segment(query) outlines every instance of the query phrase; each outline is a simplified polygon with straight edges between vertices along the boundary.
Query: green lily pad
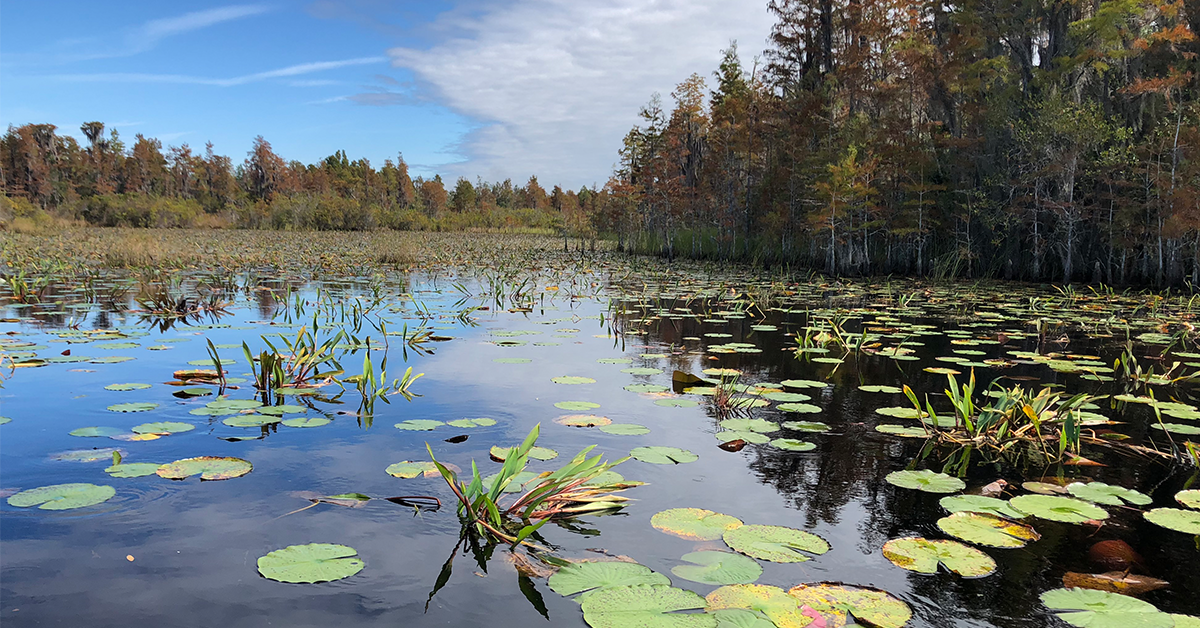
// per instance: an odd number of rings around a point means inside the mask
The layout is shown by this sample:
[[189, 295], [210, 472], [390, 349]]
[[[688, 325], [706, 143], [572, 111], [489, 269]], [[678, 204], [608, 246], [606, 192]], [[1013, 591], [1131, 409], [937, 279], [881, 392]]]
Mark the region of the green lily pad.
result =
[[290, 583], [311, 583], [335, 581], [352, 576], [360, 572], [364, 567], [363, 561], [357, 557], [357, 550], [343, 545], [314, 543], [303, 545], [294, 545], [273, 551], [257, 559], [258, 572], [267, 579]]
[[779, 391], [773, 391], [761, 394], [763, 398], [773, 401], [782, 402], [801, 402], [810, 401], [811, 397], [805, 394]]
[[105, 386], [105, 390], [114, 391], [128, 391], [148, 389], [151, 388], [151, 384], [138, 383], [121, 383], [117, 384], [112, 384]]
[[1027, 515], [1012, 507], [1007, 500], [977, 495], [954, 495], [941, 498], [939, 504], [950, 513], [965, 512], [972, 512], [989, 514], [1010, 519], [1022, 519]]
[[11, 506], [24, 508], [36, 506], [44, 510], [66, 510], [95, 505], [106, 501], [115, 495], [115, 489], [111, 486], [86, 483], [69, 483], [41, 487], [25, 490], [8, 497], [7, 502]]
[[277, 416], [272, 416], [257, 414], [250, 414], [246, 415], [241, 414], [224, 419], [222, 423], [229, 426], [246, 428], [259, 427], [281, 422], [281, 418]]
[[68, 435], [80, 437], [111, 437], [127, 433], [126, 430], [113, 427], [86, 427], [76, 429], [70, 432]]
[[627, 364], [632, 363], [633, 360], [628, 358], [601, 358], [596, 361], [602, 364]]
[[385, 470], [386, 473], [395, 477], [405, 479], [411, 479], [419, 476], [430, 477], [438, 477], [440, 474], [433, 462], [425, 461], [403, 461], [388, 466]]
[[525, 358], [496, 358], [491, 361], [496, 363], [503, 364], [522, 364], [531, 363], [533, 359]]
[[706, 599], [709, 612], [733, 609], [740, 609], [760, 613], [778, 628], [802, 628], [812, 623], [813, 618], [804, 614], [799, 601], [780, 588], [767, 585], [743, 584], [734, 584], [720, 587], [709, 594]]
[[699, 551], [686, 554], [680, 560], [693, 564], [676, 566], [671, 570], [674, 575], [695, 582], [716, 585], [747, 584], [754, 582], [761, 576], [763, 569], [756, 561], [740, 554], [720, 551]]
[[323, 417], [300, 417], [296, 418], [282, 420], [281, 424], [288, 427], [297, 428], [313, 428], [322, 426], [332, 423], [330, 419]]
[[75, 450], [57, 453], [50, 456], [53, 460], [73, 462], [93, 462], [111, 459], [114, 452], [118, 452], [124, 455], [125, 451], [117, 448], [96, 448], [94, 449]]
[[727, 530], [722, 537], [726, 544], [736, 551], [757, 559], [783, 563], [801, 562], [811, 560], [806, 554], [820, 555], [825, 553], [831, 548], [823, 538], [811, 533], [782, 526], [766, 525], [744, 525]]
[[617, 423], [597, 427], [600, 431], [608, 434], [617, 435], [622, 435], [631, 436], [648, 434], [651, 430], [645, 426], [637, 424]]
[[893, 472], [884, 477], [887, 482], [898, 487], [924, 491], [932, 493], [953, 493], [964, 489], [966, 485], [963, 481], [946, 474], [926, 469], [924, 470], [906, 470]]
[[1115, 593], [1090, 589], [1070, 588], [1047, 591], [1040, 596], [1042, 603], [1056, 613], [1058, 617], [1069, 624], [1083, 628], [1171, 628], [1176, 625], [1171, 616], [1161, 612], [1150, 603], [1131, 597]]
[[13, 420], [9, 417], [0, 417], [0, 425], [3, 425], [11, 422]]
[[464, 428], [487, 427], [496, 425], [497, 423], [494, 419], [483, 417], [485, 418], [467, 418], [455, 420], [447, 422], [447, 425], [459, 428]]
[[726, 430], [715, 433], [715, 437], [723, 443], [739, 440], [745, 441], [746, 443], [761, 444], [765, 444], [771, 440], [769, 436], [757, 432], [741, 431]]
[[1156, 508], [1144, 513], [1144, 518], [1148, 521], [1162, 527], [1187, 534], [1200, 535], [1200, 511], [1171, 508]]
[[146, 423], [133, 427], [131, 431], [140, 434], [169, 434], [187, 432], [195, 429], [195, 426], [187, 423], [179, 422], [153, 422]]
[[601, 407], [600, 404], [584, 401], [564, 401], [555, 403], [554, 406], [560, 409], [570, 411], [581, 412], [593, 410]]
[[839, 583], [816, 583], [799, 585], [789, 590], [788, 594], [819, 613], [826, 619], [827, 626], [842, 626], [856, 619], [874, 628], [902, 628], [912, 617], [912, 610], [907, 604], [884, 591], [869, 588], [846, 585]]
[[184, 388], [176, 392], [176, 396], [195, 397], [208, 396], [213, 394], [211, 389], [200, 387], [192, 387], [188, 388]]
[[656, 464], [681, 464], [693, 462], [700, 457], [688, 450], [672, 447], [658, 446], [634, 448], [630, 453], [631, 457], [639, 461]]
[[262, 407], [262, 403], [256, 400], [240, 399], [220, 399], [207, 403], [206, 407], [210, 408], [225, 409], [243, 410], [256, 409]]
[[549, 577], [548, 584], [551, 590], [563, 596], [570, 596], [582, 593], [594, 592], [601, 589], [638, 585], [670, 585], [670, 580], [665, 576], [637, 563], [610, 561], [582, 562], [572, 563], [561, 568]]
[[121, 363], [134, 360], [134, 357], [126, 356], [109, 356], [105, 357], [91, 358], [88, 363], [95, 364], [112, 364]]
[[926, 412], [919, 412], [916, 408], [909, 406], [894, 406], [874, 409], [876, 413], [886, 416], [903, 419], [916, 419], [926, 415]]
[[106, 473], [113, 477], [124, 478], [131, 478], [155, 475], [157, 470], [162, 465], [155, 463], [123, 463], [111, 466], [105, 469]]
[[599, 590], [586, 596], [581, 605], [586, 623], [593, 628], [716, 628], [716, 618], [707, 614], [682, 614], [674, 611], [695, 610], [704, 608], [704, 598], [690, 591], [671, 587], [667, 584], [638, 584], [633, 586], [611, 587]]
[[929, 436], [928, 432], [925, 428], [887, 424], [880, 424], [875, 427], [875, 431], [882, 433], [911, 438], [925, 438]]
[[797, 413], [817, 413], [821, 412], [821, 407], [812, 404], [802, 403], [782, 403], [776, 406], [776, 409], [784, 412]]
[[[558, 452], [552, 449], [538, 446], [532, 446], [528, 452], [528, 457], [535, 460], [547, 461], [558, 457]], [[494, 458], [502, 462], [506, 460], [509, 453], [514, 448], [508, 447], [494, 446], [490, 448], [489, 454]]]
[[831, 385], [827, 383], [813, 380], [797, 379], [783, 380], [780, 384], [787, 388], [797, 388], [801, 389], [808, 388], [823, 388]]
[[304, 406], [286, 404], [284, 405], [257, 408], [256, 411], [260, 414], [275, 416], [282, 416], [286, 414], [295, 414], [307, 412], [308, 408]]
[[[538, 477], [540, 474], [530, 471], [522, 471], [513, 475], [508, 483], [502, 490], [503, 493], [513, 493], [522, 492], [525, 484]], [[490, 491], [501, 474], [499, 472], [482, 478], [484, 489]]]
[[649, 384], [632, 384], [624, 387], [624, 390], [639, 393], [655, 393], [666, 392], [670, 390], [668, 387], [659, 385]]
[[141, 402], [137, 403], [125, 403], [108, 406], [108, 410], [121, 413], [129, 413], [150, 411], [156, 409], [159, 405], [156, 403]]
[[796, 439], [782, 438], [778, 438], [770, 441], [771, 445], [780, 449], [789, 451], [804, 452], [814, 450], [817, 444]]
[[915, 572], [930, 574], [936, 573], [940, 563], [952, 572], [965, 577], [981, 577], [993, 573], [997, 567], [995, 561], [984, 552], [955, 541], [945, 540], [930, 540], [914, 537], [891, 540], [885, 543], [882, 549], [883, 555], [896, 566]]
[[596, 382], [596, 380], [589, 377], [573, 376], [561, 376], [552, 378], [552, 382], [559, 384], [570, 385], [591, 384]]
[[[198, 359], [189, 361], [188, 364], [194, 366], [207, 366], [211, 367], [216, 365], [212, 359]], [[229, 358], [220, 358], [221, 366], [226, 366], [238, 363], [235, 359]]]
[[1176, 501], [1187, 508], [1196, 509], [1200, 509], [1200, 490], [1193, 489], [1181, 491], [1175, 495]]
[[953, 513], [949, 516], [938, 520], [937, 525], [945, 533], [956, 538], [978, 545], [999, 548], [1023, 548], [1027, 543], [1039, 540], [1041, 536], [1032, 527], [990, 514], [964, 511]]
[[721, 539], [725, 531], [745, 525], [741, 520], [731, 516], [704, 509], [692, 508], [673, 508], [656, 513], [651, 519], [651, 525], [660, 531], [690, 540], [709, 541]]
[[654, 401], [655, 405], [666, 407], [672, 407], [685, 408], [696, 407], [700, 404], [694, 400], [682, 398], [666, 398], [664, 399], [658, 399]]
[[1060, 522], [1077, 524], [1094, 520], [1098, 521], [1108, 518], [1108, 513], [1103, 509], [1081, 500], [1062, 496], [1050, 495], [1035, 495], [1019, 495], [1010, 500], [1010, 505], [1018, 511], [1040, 518]]
[[865, 392], [872, 393], [895, 394], [903, 393], [902, 389], [894, 386], [886, 385], [863, 385], [858, 387], [858, 390]]
[[823, 422], [809, 421], [788, 421], [781, 424], [784, 428], [797, 431], [810, 432], [826, 432], [831, 429], [829, 425]]
[[639, 367], [635, 368], [622, 369], [621, 372], [632, 375], [641, 376], [655, 375], [663, 373], [661, 369], [646, 367]]
[[199, 474], [201, 480], [224, 480], [244, 476], [254, 468], [250, 462], [239, 458], [203, 456], [178, 460], [161, 466], [155, 471], [162, 478], [179, 480]]
[[395, 428], [408, 431], [431, 431], [440, 426], [445, 424], [440, 421], [424, 419], [415, 419], [400, 422], [395, 424]]
[[1136, 505], [1149, 505], [1153, 500], [1148, 496], [1135, 490], [1099, 482], [1092, 482], [1088, 483], [1072, 483], [1066, 487], [1069, 493], [1078, 498], [1094, 503], [1119, 506], [1125, 503]]
[[1151, 427], [1169, 432], [1174, 434], [1187, 435], [1200, 435], [1200, 426], [1189, 425], [1173, 423], [1154, 423]]
[[780, 427], [777, 423], [761, 419], [739, 418], [733, 418], [720, 421], [719, 426], [727, 430], [740, 431], [747, 431], [763, 433], [770, 433], [779, 431]]

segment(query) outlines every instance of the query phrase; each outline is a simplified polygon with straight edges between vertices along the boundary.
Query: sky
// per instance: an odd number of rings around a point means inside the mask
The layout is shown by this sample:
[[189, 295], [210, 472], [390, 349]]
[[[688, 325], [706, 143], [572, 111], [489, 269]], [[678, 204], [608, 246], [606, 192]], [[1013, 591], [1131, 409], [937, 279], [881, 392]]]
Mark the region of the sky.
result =
[[671, 89], [694, 71], [710, 79], [724, 49], [735, 40], [747, 66], [763, 48], [772, 23], [764, 0], [431, 0], [288, 0], [262, 3], [42, 0], [5, 3], [0, 11], [0, 124], [50, 123], [81, 140], [80, 124], [99, 119], [128, 141], [137, 133], [160, 139], [165, 146], [187, 144], [200, 152], [207, 141], [240, 164], [256, 135], [262, 135], [284, 159], [313, 163], [339, 150], [377, 165], [402, 153], [413, 175], [523, 182], [535, 174], [543, 186], [559, 184], [569, 188], [604, 184], [612, 170], [623, 136], [638, 122], [637, 111], [657, 91], [669, 106]]

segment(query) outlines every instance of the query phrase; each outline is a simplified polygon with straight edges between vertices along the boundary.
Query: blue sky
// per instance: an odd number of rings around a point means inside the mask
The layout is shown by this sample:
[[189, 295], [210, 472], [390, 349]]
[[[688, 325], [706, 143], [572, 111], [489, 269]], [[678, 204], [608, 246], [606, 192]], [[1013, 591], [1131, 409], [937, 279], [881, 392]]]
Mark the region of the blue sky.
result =
[[48, 122], [79, 138], [79, 124], [99, 119], [131, 139], [136, 132], [200, 150], [207, 141], [239, 163], [256, 135], [263, 135], [284, 158], [312, 162], [341, 149], [378, 165], [402, 152], [415, 174], [522, 181], [535, 173], [543, 184], [602, 185], [610, 172], [622, 136], [636, 121], [637, 108], [656, 90], [665, 96], [692, 71], [709, 76], [719, 60], [720, 49], [736, 38], [747, 65], [762, 48], [771, 23], [763, 0], [538, 0], [427, 2], [368, 0], [272, 1], [260, 3], [41, 0], [4, 3], [0, 16], [0, 124]]

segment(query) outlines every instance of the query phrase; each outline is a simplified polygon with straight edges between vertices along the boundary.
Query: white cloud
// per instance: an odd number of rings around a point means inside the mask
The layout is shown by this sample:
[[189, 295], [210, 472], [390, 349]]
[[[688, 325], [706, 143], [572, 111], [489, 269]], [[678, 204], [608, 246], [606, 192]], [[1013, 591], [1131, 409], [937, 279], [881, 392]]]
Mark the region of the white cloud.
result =
[[175, 17], [158, 19], [147, 22], [138, 30], [137, 36], [146, 40], [151, 45], [164, 38], [174, 35], [215, 25], [224, 22], [260, 14], [269, 11], [269, 7], [261, 5], [235, 5], [188, 13]]
[[637, 119], [637, 111], [656, 90], [665, 96], [693, 71], [711, 77], [729, 40], [738, 40], [745, 62], [763, 48], [772, 21], [762, 0], [595, 0], [518, 0], [510, 6], [490, 8], [473, 19], [456, 14], [455, 29], [464, 35], [451, 37], [426, 50], [398, 48], [389, 51], [396, 66], [409, 68], [445, 105], [483, 124], [464, 139], [461, 149], [467, 161], [449, 166], [454, 173], [494, 180], [512, 177], [516, 182], [536, 173], [543, 182], [560, 182], [571, 187], [605, 181], [616, 158], [621, 139]]
[[270, 79], [296, 76], [352, 66], [384, 63], [387, 59], [383, 57], [367, 57], [361, 58], [300, 64], [257, 73], [228, 78], [211, 78], [186, 75], [136, 73], [107, 73], [59, 75], [55, 77], [60, 80], [84, 82], [167, 83], [172, 84], [191, 84], [224, 87], [236, 86]]

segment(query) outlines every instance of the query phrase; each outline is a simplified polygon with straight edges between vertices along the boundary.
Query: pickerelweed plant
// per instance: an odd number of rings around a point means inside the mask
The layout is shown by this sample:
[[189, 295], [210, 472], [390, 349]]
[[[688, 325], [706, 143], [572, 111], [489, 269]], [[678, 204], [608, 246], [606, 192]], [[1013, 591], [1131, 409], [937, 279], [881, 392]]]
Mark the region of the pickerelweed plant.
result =
[[[496, 476], [486, 481], [480, 474], [477, 465], [472, 461], [470, 482], [462, 482], [456, 473], [438, 461], [427, 444], [427, 450], [438, 471], [459, 500], [457, 512], [468, 532], [490, 542], [505, 542], [516, 548], [548, 521], [569, 519], [584, 515], [615, 511], [623, 508], [628, 498], [613, 494], [643, 483], [626, 481], [611, 469], [628, 458], [612, 462], [603, 462], [602, 455], [588, 456], [595, 446], [588, 446], [557, 471], [540, 473], [529, 478], [525, 470], [540, 432], [540, 424], [535, 426], [520, 445], [509, 449], [505, 456], [503, 467]], [[514, 483], [522, 488], [517, 493], [505, 492]], [[509, 503], [504, 503], [506, 494], [518, 495]]]
[[1047, 388], [1035, 393], [1019, 385], [1006, 389], [994, 381], [984, 395], [991, 400], [981, 405], [975, 398], [976, 381], [973, 369], [968, 381], [960, 385], [953, 374], [947, 374], [949, 387], [943, 392], [953, 408], [953, 416], [939, 416], [927, 395], [923, 404], [911, 388], [905, 385], [903, 391], [915, 408], [919, 419], [937, 442], [979, 452], [987, 459], [1031, 459], [1045, 463], [1061, 461], [1069, 455], [1079, 456], [1082, 442], [1100, 440], [1093, 435], [1084, 434], [1083, 426], [1091, 419], [1085, 408], [1093, 399], [1084, 393], [1068, 397]]

